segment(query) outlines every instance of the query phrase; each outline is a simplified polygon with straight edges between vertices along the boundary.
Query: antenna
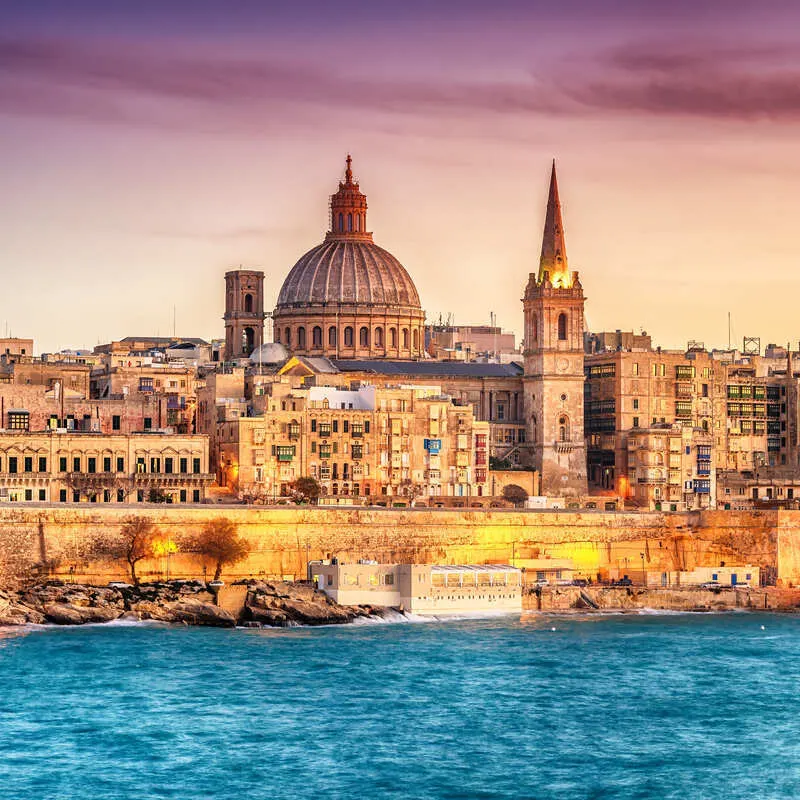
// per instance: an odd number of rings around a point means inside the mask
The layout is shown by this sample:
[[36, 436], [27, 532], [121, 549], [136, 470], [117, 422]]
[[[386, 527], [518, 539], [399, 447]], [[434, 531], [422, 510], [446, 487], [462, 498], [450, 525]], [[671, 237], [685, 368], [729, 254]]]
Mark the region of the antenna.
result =
[[731, 349], [731, 313], [729, 310], [728, 315], [728, 346], [727, 348], [729, 352]]

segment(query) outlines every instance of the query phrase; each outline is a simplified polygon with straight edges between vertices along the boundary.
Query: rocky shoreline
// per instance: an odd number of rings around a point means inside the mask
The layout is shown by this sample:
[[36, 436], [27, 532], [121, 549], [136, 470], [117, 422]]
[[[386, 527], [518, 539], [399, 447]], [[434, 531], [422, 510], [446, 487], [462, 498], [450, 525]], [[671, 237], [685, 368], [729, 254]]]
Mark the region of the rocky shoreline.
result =
[[176, 581], [135, 586], [119, 585], [106, 587], [50, 581], [17, 591], [0, 590], [0, 626], [15, 626], [31, 624], [77, 625], [125, 620], [135, 621], [152, 620], [178, 624], [232, 628], [241, 625], [252, 627], [286, 627], [294, 625], [314, 625], [347, 624], [360, 617], [383, 616], [388, 609], [368, 606], [351, 607], [338, 605], [323, 593], [304, 583], [251, 581], [238, 584], [243, 587], [244, 602], [237, 614], [217, 605], [215, 596], [200, 581]]

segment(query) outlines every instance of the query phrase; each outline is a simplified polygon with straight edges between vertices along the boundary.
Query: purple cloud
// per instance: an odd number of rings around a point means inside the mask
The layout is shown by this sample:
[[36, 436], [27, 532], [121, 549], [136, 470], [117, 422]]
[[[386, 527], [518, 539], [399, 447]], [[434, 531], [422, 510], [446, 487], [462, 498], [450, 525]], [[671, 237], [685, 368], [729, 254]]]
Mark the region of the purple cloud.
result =
[[215, 118], [223, 107], [232, 123], [256, 124], [281, 112], [288, 116], [303, 108], [415, 115], [522, 115], [607, 116], [617, 113], [745, 120], [762, 117], [791, 121], [800, 119], [800, 71], [797, 48], [788, 45], [706, 46], [701, 42], [675, 45], [667, 43], [637, 44], [541, 65], [531, 70], [528, 79], [483, 81], [447, 79], [432, 75], [429, 80], [370, 76], [364, 66], [349, 73], [307, 61], [281, 61], [253, 58], [203, 58], [165, 53], [163, 49], [112, 48], [58, 40], [5, 40], [0, 40], [0, 112], [62, 116], [176, 126], [185, 125], [184, 112], [199, 118]]

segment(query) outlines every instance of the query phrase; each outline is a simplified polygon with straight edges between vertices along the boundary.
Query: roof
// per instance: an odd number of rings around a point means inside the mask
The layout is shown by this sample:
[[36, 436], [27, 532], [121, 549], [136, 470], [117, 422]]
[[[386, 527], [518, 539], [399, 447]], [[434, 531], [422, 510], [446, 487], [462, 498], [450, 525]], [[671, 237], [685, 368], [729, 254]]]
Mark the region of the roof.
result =
[[449, 361], [403, 361], [381, 360], [332, 360], [333, 365], [341, 372], [368, 372], [384, 375], [411, 376], [464, 377], [492, 378], [521, 377], [524, 369], [517, 363], [501, 364]]
[[462, 573], [466, 572], [479, 573], [489, 573], [493, 572], [512, 573], [518, 573], [522, 571], [518, 568], [510, 565], [492, 564], [487, 564], [483, 565], [431, 565], [431, 573]]

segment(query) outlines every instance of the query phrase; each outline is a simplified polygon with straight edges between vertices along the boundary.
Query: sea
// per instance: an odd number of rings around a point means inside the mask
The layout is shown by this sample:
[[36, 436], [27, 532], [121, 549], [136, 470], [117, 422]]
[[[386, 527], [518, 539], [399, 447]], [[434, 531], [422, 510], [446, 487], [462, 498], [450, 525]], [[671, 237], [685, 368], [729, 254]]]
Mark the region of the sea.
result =
[[747, 613], [706, 614], [640, 613], [511, 616], [443, 621], [398, 618], [337, 627], [233, 630], [173, 627], [153, 623], [0, 629], [0, 798], [18, 800], [141, 800], [227, 798], [407, 798], [411, 799], [600, 798], [800, 798], [800, 616]]

